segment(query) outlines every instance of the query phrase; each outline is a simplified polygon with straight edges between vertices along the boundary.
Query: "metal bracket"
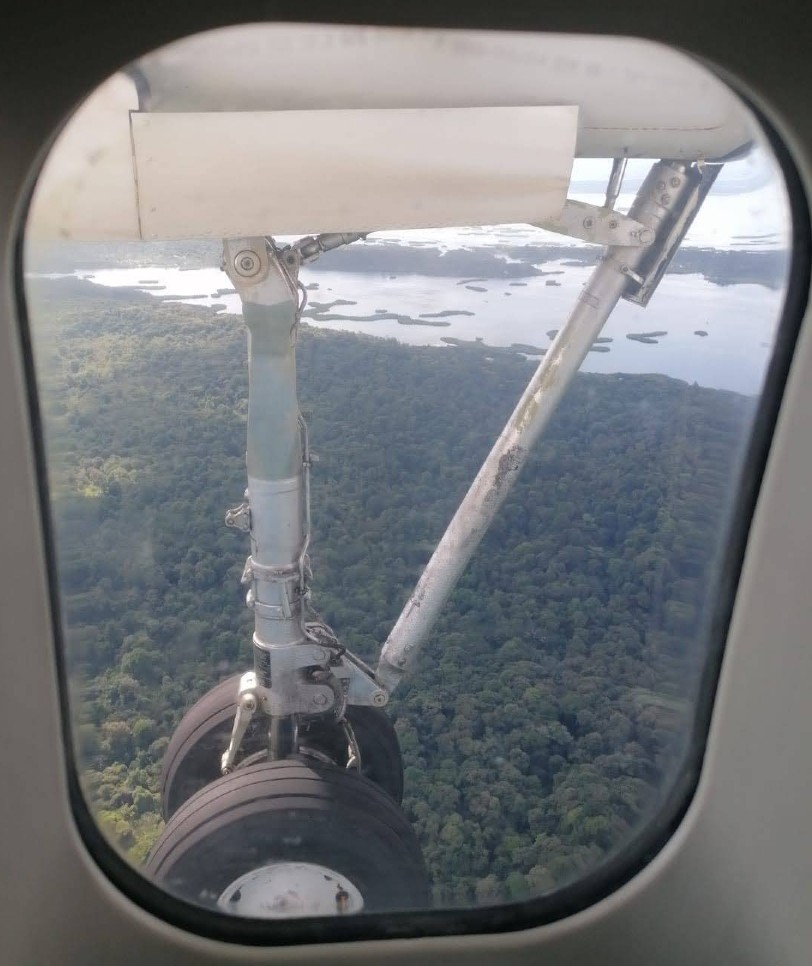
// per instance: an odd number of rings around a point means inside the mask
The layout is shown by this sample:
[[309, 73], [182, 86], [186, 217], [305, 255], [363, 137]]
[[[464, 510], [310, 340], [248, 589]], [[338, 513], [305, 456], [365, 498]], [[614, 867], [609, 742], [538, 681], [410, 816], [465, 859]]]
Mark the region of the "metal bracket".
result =
[[308, 263], [318, 258], [321, 254], [366, 238], [368, 233], [326, 233], [316, 236], [309, 236], [301, 239], [293, 244], [292, 249], [297, 252], [303, 263]]
[[[295, 567], [280, 568], [260, 565], [249, 554], [240, 579], [241, 584], [248, 585], [245, 601], [247, 607], [266, 620], [290, 621], [294, 613], [298, 608], [298, 603], [303, 593], [299, 568]], [[278, 597], [279, 603], [274, 604], [263, 603], [259, 598], [256, 582], [267, 582], [281, 588]]]
[[235, 760], [246, 731], [258, 706], [258, 700], [256, 695], [257, 681], [255, 672], [247, 672], [241, 676], [238, 692], [236, 714], [228, 747], [221, 757], [221, 773], [227, 776], [233, 769]]
[[[661, 177], [654, 186], [660, 204], [666, 211], [666, 215], [657, 232], [656, 241], [639, 261], [634, 272], [629, 270], [625, 272], [635, 284], [624, 293], [623, 299], [644, 307], [648, 304], [721, 170], [723, 165], [697, 164], [683, 169], [673, 169], [667, 177]], [[676, 192], [682, 192], [682, 203], [672, 210], [670, 204]]]
[[317, 649], [314, 653], [321, 653], [326, 655], [332, 675], [341, 682], [346, 704], [381, 707], [388, 703], [389, 695], [376, 679], [374, 671], [364, 662], [341, 645], [332, 629], [322, 621], [317, 620], [306, 623], [306, 633]]
[[383, 707], [388, 703], [389, 694], [375, 679], [373, 671], [369, 668], [358, 658], [349, 652], [345, 652], [342, 656], [340, 666], [332, 669], [333, 673], [342, 683], [347, 704], [379, 707]]
[[649, 246], [654, 241], [654, 232], [639, 222], [610, 208], [597, 206], [573, 200], [567, 199], [561, 212], [557, 218], [537, 223], [534, 227], [578, 238], [584, 241], [605, 246], [619, 246], [639, 248]]
[[384, 707], [388, 702], [388, 694], [375, 679], [373, 671], [354, 655], [346, 651], [319, 644], [295, 644], [264, 649], [255, 641], [255, 659], [258, 669], [258, 694], [267, 693], [261, 702], [267, 713], [275, 715], [341, 713], [345, 704]]
[[226, 511], [225, 518], [225, 525], [231, 528], [237, 529], [243, 532], [250, 532], [251, 522], [250, 505], [248, 501], [248, 491], [246, 490], [244, 497], [244, 502], [237, 506]]
[[284, 717], [294, 715], [320, 715], [331, 713], [338, 717], [342, 714], [345, 703], [343, 688], [336, 677], [334, 668], [330, 667], [330, 656], [328, 651], [321, 646], [298, 642], [293, 644], [269, 647], [264, 646], [254, 637], [255, 666], [257, 670], [257, 693], [264, 712], [275, 717]]
[[298, 301], [296, 278], [301, 261], [300, 253], [292, 247], [270, 248], [273, 239], [253, 238], [225, 238], [222, 267], [243, 303], [269, 304], [269, 299], [279, 297], [274, 295], [281, 283], [283, 292], [290, 297], [295, 305]]

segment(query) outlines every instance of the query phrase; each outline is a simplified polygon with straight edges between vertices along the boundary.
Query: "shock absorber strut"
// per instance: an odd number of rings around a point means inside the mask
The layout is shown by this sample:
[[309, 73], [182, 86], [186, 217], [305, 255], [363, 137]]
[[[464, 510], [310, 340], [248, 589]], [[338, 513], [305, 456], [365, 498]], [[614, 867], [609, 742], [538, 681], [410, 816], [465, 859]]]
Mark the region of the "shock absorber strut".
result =
[[225, 269], [241, 298], [248, 335], [249, 388], [246, 457], [248, 484], [245, 503], [227, 514], [227, 522], [250, 532], [251, 549], [242, 578], [247, 588], [246, 602], [254, 611], [254, 676], [243, 683], [259, 692], [263, 710], [270, 716], [269, 740], [271, 757], [281, 759], [295, 748], [295, 714], [328, 711], [336, 702], [336, 693], [327, 684], [310, 682], [307, 670], [327, 664], [327, 653], [307, 647], [304, 604], [307, 595], [309, 523], [306, 476], [310, 469], [304, 458], [301, 416], [297, 402], [295, 349], [299, 318], [298, 257], [294, 251], [279, 252], [260, 237], [225, 241]]
[[244, 734], [254, 713], [269, 716], [269, 752], [272, 759], [285, 758], [296, 750], [299, 718], [330, 715], [340, 720], [346, 703], [384, 705], [387, 696], [375, 682], [371, 671], [339, 645], [329, 628], [320, 621], [307, 621], [310, 573], [308, 554], [310, 539], [310, 452], [306, 425], [298, 407], [296, 379], [296, 340], [305, 294], [297, 279], [301, 261], [360, 236], [348, 235], [305, 240], [299, 245], [279, 250], [270, 239], [260, 237], [229, 239], [224, 242], [224, 267], [241, 299], [248, 336], [249, 386], [246, 457], [248, 484], [243, 503], [227, 512], [225, 523], [250, 534], [251, 551], [245, 565], [242, 582], [247, 585], [246, 603], [254, 612], [253, 654], [255, 670], [242, 675], [232, 737], [220, 763], [224, 773], [232, 769]]

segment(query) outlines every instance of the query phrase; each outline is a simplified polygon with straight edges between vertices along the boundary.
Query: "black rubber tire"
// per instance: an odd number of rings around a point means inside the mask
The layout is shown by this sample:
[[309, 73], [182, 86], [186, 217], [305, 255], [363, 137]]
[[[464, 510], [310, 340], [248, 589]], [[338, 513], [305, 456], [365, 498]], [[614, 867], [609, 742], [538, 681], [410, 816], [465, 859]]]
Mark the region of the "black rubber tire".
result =
[[363, 895], [365, 913], [429, 908], [430, 894], [425, 864], [414, 832], [398, 805], [374, 783], [355, 772], [328, 765], [315, 765], [299, 758], [247, 766], [205, 787], [185, 803], [171, 818], [146, 862], [145, 872], [168, 891], [186, 900], [210, 908], [217, 908], [217, 899], [227, 887], [245, 873], [279, 861], [308, 862], [322, 865], [349, 879]]
[[[160, 787], [163, 817], [167, 821], [181, 805], [199, 790], [220, 777], [220, 757], [227, 746], [233, 725], [240, 673], [220, 683], [197, 701], [179, 723], [165, 752]], [[361, 752], [362, 774], [380, 786], [399, 804], [403, 799], [403, 765], [397, 736], [391, 721], [383, 711], [372, 707], [350, 706], [347, 710], [347, 718], [353, 729]], [[327, 755], [338, 765], [346, 764], [346, 742], [340, 726], [317, 720], [301, 728], [300, 737], [301, 744]], [[267, 746], [267, 718], [257, 714], [252, 720], [244, 737], [237, 763]]]

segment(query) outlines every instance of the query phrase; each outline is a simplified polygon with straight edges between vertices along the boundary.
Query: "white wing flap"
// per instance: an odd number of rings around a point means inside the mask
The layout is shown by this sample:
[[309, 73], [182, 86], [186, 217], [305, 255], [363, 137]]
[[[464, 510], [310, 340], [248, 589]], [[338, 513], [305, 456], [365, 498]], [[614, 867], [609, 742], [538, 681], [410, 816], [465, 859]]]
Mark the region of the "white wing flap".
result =
[[131, 117], [141, 232], [145, 239], [382, 230], [537, 221], [556, 216], [563, 208], [573, 160], [577, 130], [577, 107], [545, 107], [184, 113], [134, 113]]

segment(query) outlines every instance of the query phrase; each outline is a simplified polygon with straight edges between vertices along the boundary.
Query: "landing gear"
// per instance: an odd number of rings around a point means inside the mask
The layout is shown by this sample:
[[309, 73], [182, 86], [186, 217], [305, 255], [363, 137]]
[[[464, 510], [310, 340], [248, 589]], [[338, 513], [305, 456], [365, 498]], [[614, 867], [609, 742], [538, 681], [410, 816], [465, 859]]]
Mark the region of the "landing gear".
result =
[[[240, 679], [239, 673], [225, 680], [204, 695], [186, 714], [175, 731], [165, 754], [160, 786], [163, 816], [166, 821], [200, 789], [221, 777], [220, 763], [223, 751], [229, 743], [236, 709], [236, 697]], [[392, 722], [384, 712], [376, 708], [350, 705], [346, 708], [345, 717], [358, 748], [361, 773], [388, 793], [398, 804], [403, 794], [403, 766], [397, 737]], [[317, 719], [301, 724], [299, 731], [299, 752], [307, 758], [352, 769], [350, 745], [342, 722]], [[264, 715], [253, 717], [243, 737], [235, 769], [241, 768], [268, 749], [268, 722]]]
[[250, 537], [250, 552], [243, 573], [247, 605], [254, 611], [253, 669], [223, 682], [201, 698], [183, 718], [167, 749], [161, 783], [162, 809], [167, 825], [146, 864], [155, 879], [183, 898], [237, 915], [267, 917], [340, 915], [425, 907], [430, 899], [425, 868], [416, 837], [399, 806], [403, 793], [403, 766], [394, 726], [382, 710], [389, 698], [371, 670], [343, 646], [310, 606], [310, 453], [307, 428], [297, 406], [295, 349], [298, 326], [306, 295], [297, 278], [300, 262], [359, 236], [333, 235], [301, 240], [297, 247], [279, 250], [270, 239], [250, 238], [225, 241], [225, 268], [240, 295], [249, 336], [249, 393], [247, 427], [247, 486], [243, 502], [226, 513], [226, 524]]
[[[608, 231], [607, 251], [541, 363], [439, 543], [383, 647], [375, 672], [346, 650], [310, 606], [310, 454], [307, 427], [299, 411], [296, 393], [295, 336], [307, 296], [297, 277], [301, 262], [360, 236], [324, 235], [281, 249], [265, 238], [228, 239], [224, 245], [226, 270], [241, 298], [249, 335], [248, 482], [244, 502], [227, 513], [225, 523], [250, 535], [251, 551], [243, 571], [247, 603], [254, 613], [254, 669], [207, 694], [187, 715], [169, 747], [162, 788], [167, 827], [147, 865], [157, 878], [182, 896], [239, 914], [268, 916], [340, 914], [420, 906], [429, 899], [419, 847], [398, 804], [402, 794], [402, 767], [396, 736], [381, 710], [420, 650], [457, 581], [602, 326], [621, 297], [645, 307], [715, 179], [720, 167], [665, 160], [654, 164], [626, 218], [607, 217], [594, 232], [590, 214], [588, 240]], [[614, 164], [606, 208], [617, 198], [624, 164], [621, 158]], [[568, 233], [582, 209], [572, 202], [560, 222]]]
[[147, 862], [146, 871], [173, 894], [199, 905], [237, 915], [271, 919], [310, 916], [340, 915], [426, 908], [429, 903], [428, 879], [420, 849], [408, 820], [393, 799], [372, 782], [354, 772], [297, 758], [248, 766], [216, 781], [196, 793], [172, 816]]

